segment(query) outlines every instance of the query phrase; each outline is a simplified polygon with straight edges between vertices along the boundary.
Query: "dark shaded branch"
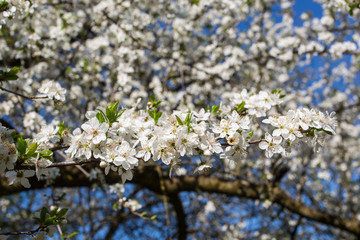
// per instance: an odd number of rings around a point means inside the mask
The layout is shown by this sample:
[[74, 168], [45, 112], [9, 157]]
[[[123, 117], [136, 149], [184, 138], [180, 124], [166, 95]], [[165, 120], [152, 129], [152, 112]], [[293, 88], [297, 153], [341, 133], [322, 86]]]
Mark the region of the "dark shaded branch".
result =
[[1, 122], [2, 126], [6, 126], [5, 127], [10, 129], [14, 129], [14, 127], [7, 121], [3, 119], [0, 119], [0, 124]]
[[37, 229], [30, 231], [24, 231], [14, 232], [10, 232], [0, 233], [0, 235], [11, 236], [9, 235], [14, 236], [27, 235], [31, 235], [31, 236], [36, 233], [45, 229], [47, 228], [43, 226], [39, 226]]
[[[345, 219], [338, 216], [315, 209], [305, 205], [299, 200], [294, 199], [289, 195], [283, 191], [280, 187], [275, 185], [268, 189], [266, 184], [257, 184], [244, 180], [226, 180], [214, 177], [198, 176], [180, 176], [171, 178], [167, 177], [163, 177], [163, 183], [165, 187], [165, 191], [168, 196], [186, 191], [198, 191], [212, 193], [224, 194], [228, 196], [235, 196], [241, 198], [256, 199], [260, 199], [261, 193], [263, 189], [267, 189], [273, 202], [278, 204], [290, 211], [304, 218], [329, 225], [360, 236], [360, 223], [354, 220]], [[163, 194], [158, 173], [156, 170], [156, 165], [140, 165], [134, 172], [134, 177], [131, 183], [137, 184], [143, 187], [151, 190], [159, 194]], [[60, 169], [62, 174], [54, 181], [54, 187], [70, 187], [91, 186], [92, 182], [76, 168], [69, 166]], [[0, 177], [0, 196], [8, 195], [26, 190], [18, 182], [10, 187], [8, 181], [5, 177]], [[111, 184], [122, 181], [117, 173], [111, 172], [106, 178], [106, 183]], [[40, 189], [45, 187], [45, 181], [37, 181], [36, 176], [29, 179], [33, 189]]]
[[178, 194], [173, 194], [169, 196], [169, 200], [172, 205], [174, 208], [176, 214], [177, 224], [177, 230], [178, 230], [177, 234], [177, 238], [180, 240], [185, 240], [187, 237], [187, 232], [186, 215], [183, 208], [182, 202]]

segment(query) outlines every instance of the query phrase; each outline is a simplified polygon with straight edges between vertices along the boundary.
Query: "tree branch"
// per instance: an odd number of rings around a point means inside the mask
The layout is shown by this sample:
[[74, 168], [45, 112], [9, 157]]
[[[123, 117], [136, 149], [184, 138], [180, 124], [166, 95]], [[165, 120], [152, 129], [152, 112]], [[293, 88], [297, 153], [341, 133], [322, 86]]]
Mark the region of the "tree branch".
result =
[[4, 91], [15, 95], [29, 100], [44, 99], [48, 98], [45, 96], [27, 96], [20, 93], [15, 92], [11, 90], [4, 88], [0, 86], [0, 89]]
[[[262, 189], [268, 188], [266, 184], [257, 184], [244, 180], [226, 180], [214, 177], [198, 176], [181, 176], [177, 177], [163, 177], [163, 183], [165, 188], [165, 192], [170, 196], [181, 192], [192, 191], [198, 191], [212, 193], [224, 194], [228, 196], [235, 196], [241, 198], [254, 199], [260, 199]], [[305, 205], [299, 200], [294, 199], [282, 190], [279, 186], [274, 185], [268, 189], [269, 195], [274, 203], [278, 204], [290, 211], [304, 218], [326, 224], [360, 236], [360, 223], [354, 220], [345, 219], [310, 207]], [[139, 166], [134, 173], [134, 179], [130, 182], [136, 184], [160, 194], [163, 194], [158, 173], [155, 165], [144, 165]], [[70, 166], [60, 168], [61, 174], [54, 182], [54, 187], [71, 187], [90, 186], [93, 182], [80, 173], [78, 169]], [[7, 195], [27, 190], [18, 182], [11, 186], [8, 185], [8, 181], [3, 175], [0, 179], [0, 196]], [[120, 177], [115, 171], [106, 176], [106, 183], [111, 184], [122, 181]], [[45, 188], [45, 181], [38, 181], [35, 176], [29, 179], [33, 189], [38, 189]]]
[[174, 208], [176, 214], [177, 224], [177, 230], [178, 228], [177, 236], [179, 240], [183, 240], [187, 239], [187, 232], [186, 215], [183, 208], [182, 202], [178, 194], [173, 194], [169, 196], [169, 200], [172, 205]]

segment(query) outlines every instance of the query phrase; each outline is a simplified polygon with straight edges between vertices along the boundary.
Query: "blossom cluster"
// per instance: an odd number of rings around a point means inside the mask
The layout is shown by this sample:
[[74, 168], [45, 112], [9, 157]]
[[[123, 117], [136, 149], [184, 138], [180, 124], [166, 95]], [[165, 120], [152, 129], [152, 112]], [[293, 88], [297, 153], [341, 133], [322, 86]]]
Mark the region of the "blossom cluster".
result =
[[289, 110], [285, 116], [271, 116], [261, 122], [272, 125], [275, 128], [271, 136], [268, 132], [265, 135], [265, 141], [261, 141], [259, 144], [260, 149], [266, 150], [266, 157], [272, 157], [276, 153], [285, 154], [285, 149], [290, 147], [304, 137], [311, 135], [316, 141], [316, 143], [321, 143], [315, 136], [320, 131], [324, 131], [331, 135], [335, 134], [335, 130], [337, 123], [334, 118], [335, 113], [333, 112], [330, 114], [317, 111], [313, 109], [309, 110], [310, 109], [305, 109]]
[[270, 93], [262, 91], [258, 94], [248, 94], [244, 91], [236, 101], [244, 100], [239, 104], [214, 106], [206, 110], [202, 109], [196, 112], [177, 110], [170, 114], [158, 112], [154, 110], [138, 110], [134, 108], [123, 111], [115, 121], [107, 121], [105, 112], [111, 111], [100, 107], [95, 111], [89, 111], [86, 115], [88, 120], [73, 132], [68, 138], [69, 147], [65, 152], [72, 158], [101, 159], [100, 166], [104, 168], [107, 175], [110, 170], [118, 172], [122, 176], [122, 181], [131, 180], [133, 176], [131, 170], [138, 166], [140, 160], [147, 161], [151, 160], [156, 161], [160, 160], [172, 169], [180, 163], [183, 157], [199, 156], [200, 163], [195, 171], [200, 171], [211, 167], [213, 162], [212, 155], [221, 154], [222, 158], [235, 160], [245, 156], [246, 150], [251, 144], [258, 143], [261, 149], [265, 150], [266, 156], [270, 157], [275, 153], [285, 154], [284, 148], [280, 144], [286, 142], [281, 139], [288, 140], [287, 145], [292, 145], [288, 142], [295, 142], [303, 138], [303, 133], [315, 129], [333, 133], [336, 125], [332, 115], [326, 115], [318, 111], [305, 109], [296, 111], [289, 111], [286, 116], [271, 117], [263, 121], [276, 127], [272, 136], [266, 132], [265, 138], [254, 142], [250, 141], [255, 125], [257, 116], [263, 116], [273, 106], [278, 104], [280, 96], [277, 92]]
[[12, 19], [17, 15], [23, 16], [21, 15], [23, 15], [28, 11], [31, 4], [32, 3], [28, 0], [12, 0], [10, 1], [3, 1], [1, 2], [1, 6], [3, 9], [0, 8], [0, 30], [3, 24], [4, 25], [5, 25], [7, 21], [7, 20]]
[[[73, 159], [89, 159], [93, 158], [101, 160], [100, 167], [104, 168], [107, 175], [111, 169], [121, 175], [122, 181], [131, 180], [133, 176], [132, 169], [138, 166], [141, 159], [145, 162], [150, 160], [159, 161], [170, 166], [170, 176], [173, 169], [179, 166], [183, 157], [199, 156], [199, 162], [195, 172], [204, 170], [212, 167], [212, 155], [217, 155], [224, 159], [236, 162], [245, 156], [248, 148], [251, 144], [259, 143], [260, 149], [264, 150], [266, 156], [270, 158], [275, 154], [286, 154], [285, 149], [289, 149], [295, 143], [308, 137], [313, 138], [321, 132], [335, 134], [336, 122], [331, 114], [325, 114], [321, 112], [307, 109], [289, 110], [286, 115], [271, 116], [261, 122], [272, 125], [275, 129], [272, 134], [265, 132], [265, 137], [251, 142], [254, 130], [258, 127], [256, 119], [265, 116], [272, 107], [281, 103], [281, 91], [263, 92], [248, 94], [245, 90], [238, 94], [233, 95], [229, 105], [223, 104], [216, 105], [199, 111], [176, 110], [171, 113], [164, 113], [157, 111], [161, 101], [157, 101], [154, 96], [149, 99], [147, 110], [139, 110], [135, 107], [130, 109], [118, 111], [118, 103], [112, 104], [107, 108], [100, 107], [93, 111], [88, 111], [86, 115], [87, 121], [70, 133], [63, 123], [56, 126], [44, 125], [32, 141], [18, 140], [16, 149], [10, 136], [11, 130], [1, 126], [1, 172], [8, 170], [6, 177], [11, 178], [10, 185], [19, 180], [24, 187], [31, 187], [27, 178], [36, 175], [40, 179], [42, 175], [50, 175], [47, 166], [51, 165], [51, 151], [45, 150], [58, 145], [61, 141], [69, 147], [64, 151]], [[30, 170], [13, 171], [19, 153], [27, 163], [36, 165], [36, 171]]]
[[16, 148], [14, 144], [14, 139], [13, 141], [12, 135], [14, 132], [14, 130], [11, 130], [7, 128], [0, 123], [0, 174], [3, 173], [6, 169], [10, 170], [14, 169], [14, 165], [17, 160], [18, 156], [18, 154]]
[[0, 174], [6, 171], [5, 177], [10, 178], [9, 186], [19, 180], [23, 186], [29, 188], [30, 184], [28, 178], [34, 175], [36, 173], [32, 170], [18, 171], [13, 170], [18, 159], [18, 152], [13, 139], [14, 130], [11, 130], [5, 127], [0, 123]]
[[39, 89], [39, 92], [43, 94], [50, 99], [56, 100], [64, 102], [65, 100], [65, 95], [67, 91], [66, 89], [62, 88], [60, 84], [58, 82], [52, 81], [47, 81], [43, 83]]

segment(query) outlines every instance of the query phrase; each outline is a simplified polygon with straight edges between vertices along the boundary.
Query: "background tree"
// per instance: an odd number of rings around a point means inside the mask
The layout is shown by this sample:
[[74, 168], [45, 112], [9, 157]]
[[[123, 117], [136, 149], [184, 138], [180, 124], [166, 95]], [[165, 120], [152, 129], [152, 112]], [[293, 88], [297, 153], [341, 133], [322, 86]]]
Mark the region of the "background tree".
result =
[[1, 17], [0, 60], [0, 110], [1, 114], [0, 139], [0, 210], [3, 217], [0, 222], [1, 238], [18, 239], [54, 237], [86, 239], [174, 239], [237, 239], [309, 239], [358, 239], [360, 235], [359, 96], [359, 11], [355, 1], [303, 1], [246, 0], [230, 1], [202, 0], [158, 1], [142, 0], [12, 1], [2, 0], [0, 4]]

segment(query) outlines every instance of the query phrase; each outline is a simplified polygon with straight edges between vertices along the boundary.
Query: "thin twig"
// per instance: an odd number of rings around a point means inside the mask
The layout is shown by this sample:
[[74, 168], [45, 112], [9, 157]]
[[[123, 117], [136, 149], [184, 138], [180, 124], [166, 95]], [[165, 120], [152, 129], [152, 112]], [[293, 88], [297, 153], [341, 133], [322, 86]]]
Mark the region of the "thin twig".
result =
[[46, 228], [47, 227], [41, 226], [40, 225], [37, 229], [30, 231], [24, 231], [14, 232], [10, 232], [0, 233], [0, 237], [2, 235], [9, 235], [7, 236], [11, 235], [15, 236], [22, 235], [31, 235], [31, 236], [35, 233]]
[[12, 93], [13, 94], [29, 100], [44, 99], [48, 98], [45, 96], [32, 96], [30, 97], [17, 92], [15, 92], [11, 90], [4, 88], [0, 86], [0, 89], [9, 93]]
[[[75, 167], [79, 169], [88, 179], [89, 177], [89, 173], [82, 167], [78, 165], [75, 165]], [[59, 152], [60, 155], [65, 159], [66, 159], [67, 163], [69, 161], [71, 161], [63, 152]]]

